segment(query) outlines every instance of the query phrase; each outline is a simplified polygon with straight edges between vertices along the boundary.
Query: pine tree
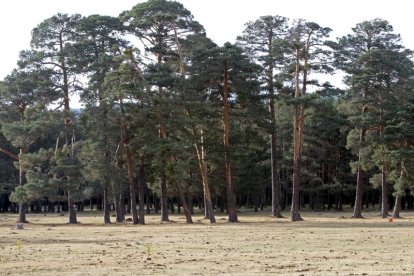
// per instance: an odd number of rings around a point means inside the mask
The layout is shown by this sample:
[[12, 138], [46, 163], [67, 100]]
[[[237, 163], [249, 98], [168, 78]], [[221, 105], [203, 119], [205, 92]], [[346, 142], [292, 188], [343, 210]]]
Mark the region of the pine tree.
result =
[[[47, 132], [46, 128], [49, 127], [46, 122], [42, 121], [46, 117], [41, 115], [45, 110], [45, 102], [54, 95], [50, 88], [50, 81], [42, 71], [36, 72], [14, 70], [10, 75], [6, 77], [1, 93], [4, 100], [8, 107], [2, 114], [3, 119], [2, 130], [3, 135], [19, 150], [19, 156], [12, 156], [19, 161], [21, 157], [28, 152], [33, 145]], [[19, 200], [19, 222], [26, 222], [26, 212], [25, 199]], [[21, 163], [19, 162], [19, 187], [22, 188], [26, 181], [24, 171]]]
[[278, 69], [282, 65], [283, 59], [283, 53], [278, 44], [282, 42], [287, 34], [287, 19], [279, 16], [264, 16], [253, 22], [248, 22], [242, 36], [238, 37], [238, 41], [249, 54], [252, 59], [257, 61], [263, 68], [260, 77], [265, 86], [263, 93], [268, 97], [270, 129], [271, 174], [272, 200], [272, 216], [277, 217], [281, 217], [281, 210], [279, 200], [279, 191], [280, 189], [278, 181], [277, 146], [277, 140], [275, 110], [275, 96], [276, 92], [275, 85], [274, 76]]
[[[353, 217], [358, 218], [362, 217], [362, 196], [366, 171], [372, 168], [376, 164], [381, 172], [373, 178], [372, 182], [380, 181], [382, 189], [382, 204], [381, 213], [384, 218], [388, 216], [388, 192], [387, 175], [389, 171], [389, 166], [386, 147], [383, 141], [386, 117], [392, 112], [392, 104], [398, 96], [399, 87], [403, 86], [409, 72], [406, 70], [409, 52], [402, 47], [400, 36], [394, 33], [391, 25], [386, 20], [376, 19], [371, 21], [365, 21], [356, 25], [353, 29], [353, 34], [339, 39], [338, 43], [337, 60], [339, 67], [348, 74], [346, 82], [350, 88], [349, 93], [351, 109], [350, 119], [355, 128], [349, 135], [349, 147], [354, 149], [358, 156], [358, 161], [353, 164], [357, 172], [357, 181], [355, 205]], [[355, 109], [359, 112], [354, 113]]]
[[301, 180], [300, 179], [304, 137], [305, 112], [307, 99], [308, 85], [312, 83], [317, 83], [317, 81], [308, 79], [310, 73], [314, 72], [323, 73], [332, 71], [327, 62], [331, 52], [327, 49], [325, 41], [332, 29], [319, 26], [317, 23], [299, 20], [293, 24], [290, 33], [289, 39], [292, 50], [292, 56], [291, 67], [295, 67], [294, 74], [294, 83], [295, 87], [294, 91], [294, 117], [293, 128], [294, 132], [293, 139], [293, 161], [292, 192], [291, 221], [298, 221], [303, 220], [299, 213], [300, 205], [299, 197]]

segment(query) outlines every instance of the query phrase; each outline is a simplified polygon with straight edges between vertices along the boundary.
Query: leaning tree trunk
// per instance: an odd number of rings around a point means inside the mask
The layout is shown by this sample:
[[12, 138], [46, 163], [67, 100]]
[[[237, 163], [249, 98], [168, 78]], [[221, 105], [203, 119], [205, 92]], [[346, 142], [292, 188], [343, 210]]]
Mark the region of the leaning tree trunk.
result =
[[191, 213], [185, 198], [185, 196], [181, 186], [179, 182], [177, 180], [176, 184], [176, 188], [179, 195], [180, 201], [184, 210], [184, 213], [186, 218], [186, 222], [187, 224], [191, 224], [193, 223]]
[[[211, 195], [208, 180], [208, 168], [206, 159], [206, 155], [204, 145], [204, 134], [202, 128], [201, 130], [201, 145], [195, 144], [195, 146], [197, 153], [197, 157], [202, 178], [204, 198], [205, 212], [205, 217], [210, 219], [210, 223], [216, 223], [211, 197]], [[194, 128], [193, 130], [194, 136], [196, 132]]]
[[399, 195], [397, 195], [395, 201], [394, 209], [393, 211], [392, 218], [400, 218], [401, 204], [401, 196]]
[[225, 60], [224, 67], [224, 90], [223, 101], [224, 109], [223, 113], [224, 137], [225, 162], [226, 187], [227, 189], [227, 209], [229, 218], [229, 222], [238, 222], [235, 197], [232, 183], [231, 168], [231, 164], [229, 154], [229, 137], [230, 131], [229, 122], [228, 99], [228, 80], [227, 63]]
[[[397, 194], [395, 201], [394, 209], [393, 212], [392, 217], [395, 218], [400, 218], [401, 204], [402, 196], [399, 194]], [[401, 165], [402, 165], [402, 168], [401, 168], [399, 181], [402, 182], [405, 175], [404, 160]]]

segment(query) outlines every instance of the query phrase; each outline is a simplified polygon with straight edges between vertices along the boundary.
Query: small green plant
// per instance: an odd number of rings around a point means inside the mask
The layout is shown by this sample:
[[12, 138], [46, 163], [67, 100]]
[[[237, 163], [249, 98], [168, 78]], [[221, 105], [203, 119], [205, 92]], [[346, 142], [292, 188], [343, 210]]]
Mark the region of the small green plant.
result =
[[153, 251], [153, 245], [151, 244], [146, 244], [145, 246], [147, 255], [150, 256], [152, 255]]
[[21, 240], [17, 240], [16, 243], [17, 248], [19, 251], [20, 254], [23, 247], [23, 242]]

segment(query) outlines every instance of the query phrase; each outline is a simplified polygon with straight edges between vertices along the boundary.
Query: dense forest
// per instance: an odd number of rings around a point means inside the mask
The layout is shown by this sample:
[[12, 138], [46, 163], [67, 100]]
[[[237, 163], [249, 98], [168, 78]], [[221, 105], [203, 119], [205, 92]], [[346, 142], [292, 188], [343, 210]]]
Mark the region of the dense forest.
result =
[[[115, 211], [117, 223], [124, 221], [126, 215], [131, 215], [134, 224], [145, 224], [145, 215], [153, 212], [160, 213], [162, 222], [169, 221], [169, 212], [182, 212], [191, 224], [194, 208], [200, 208], [211, 223], [215, 223], [215, 213], [227, 212], [229, 222], [238, 222], [238, 209], [242, 207], [260, 211], [270, 210], [272, 216], [281, 217], [282, 210], [290, 210], [292, 221], [302, 220], [300, 210], [342, 210], [345, 205], [353, 208], [353, 217], [361, 218], [363, 208], [378, 208], [384, 218], [388, 216], [399, 217], [400, 210], [414, 208], [414, 66], [411, 51], [402, 45], [401, 38], [386, 20], [375, 19], [357, 24], [348, 35], [335, 39], [330, 37], [331, 29], [303, 19], [290, 19], [279, 16], [263, 16], [247, 24], [234, 44], [217, 45], [207, 36], [203, 27], [181, 3], [164, 0], [148, 0], [115, 17], [98, 15], [58, 14], [46, 19], [33, 29], [30, 48], [19, 53], [18, 67], [0, 82], [0, 212], [19, 212], [18, 222], [26, 222], [26, 212], [68, 212], [69, 223], [77, 223], [77, 212], [96, 208], [103, 211], [103, 223], [111, 223], [111, 211]], [[343, 77], [343, 86], [339, 88], [324, 80]], [[71, 108], [77, 94], [84, 108]]]

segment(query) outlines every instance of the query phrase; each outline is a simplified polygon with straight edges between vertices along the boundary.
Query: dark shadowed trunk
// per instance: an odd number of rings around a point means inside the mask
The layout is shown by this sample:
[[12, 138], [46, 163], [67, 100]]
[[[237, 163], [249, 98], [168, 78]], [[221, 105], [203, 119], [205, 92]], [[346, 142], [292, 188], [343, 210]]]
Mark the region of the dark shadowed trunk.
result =
[[186, 218], [186, 222], [187, 224], [191, 224], [193, 223], [191, 213], [185, 198], [185, 196], [181, 186], [179, 182], [177, 180], [176, 184], [176, 188], [179, 195], [180, 201], [182, 206], [184, 210], [184, 213]]
[[389, 211], [388, 200], [388, 184], [386, 178], [386, 166], [384, 163], [382, 167], [381, 180], [382, 193], [381, 200], [381, 214], [382, 218], [387, 218], [389, 214], [388, 211]]
[[114, 199], [115, 204], [116, 222], [118, 222], [119, 223], [124, 221], [125, 219], [125, 208], [124, 199], [122, 195], [124, 193], [120, 192], [118, 193], [120, 194], [115, 194]]
[[[26, 209], [27, 207], [25, 203], [23, 202], [19, 202], [19, 214], [17, 222], [21, 223], [25, 223], [29, 222], [26, 220]], [[22, 167], [22, 165], [19, 161], [19, 186], [23, 186], [25, 181], [25, 174]], [[24, 154], [26, 152], [22, 149], [20, 149], [20, 155]]]
[[109, 197], [108, 199], [109, 194], [108, 189], [106, 184], [103, 192], [103, 196], [104, 214], [104, 224], [109, 224], [111, 223], [110, 218], [110, 210]]
[[161, 222], [168, 222], [169, 220], [169, 208], [168, 203], [167, 188], [166, 177], [164, 174], [161, 178], [161, 196], [160, 200], [161, 216]]
[[69, 224], [77, 224], [77, 217], [74, 205], [74, 201], [70, 198], [70, 194], [68, 191], [68, 202], [69, 220]]
[[[145, 223], [145, 196], [146, 188], [145, 169], [145, 165], [144, 158], [141, 154], [140, 156], [140, 160], [139, 175], [139, 224], [144, 225]], [[146, 203], [149, 204], [149, 202]]]

